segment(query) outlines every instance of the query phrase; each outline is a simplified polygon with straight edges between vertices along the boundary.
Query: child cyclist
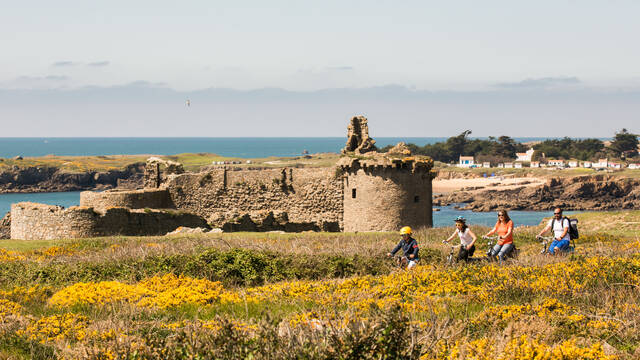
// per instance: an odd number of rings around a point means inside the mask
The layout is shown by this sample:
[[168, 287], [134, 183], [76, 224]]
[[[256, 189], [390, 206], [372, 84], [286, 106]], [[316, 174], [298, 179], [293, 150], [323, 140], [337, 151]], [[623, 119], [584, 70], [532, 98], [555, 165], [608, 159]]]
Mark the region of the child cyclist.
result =
[[389, 257], [391, 257], [402, 248], [404, 257], [400, 261], [404, 268], [405, 264], [409, 270], [418, 264], [419, 258], [418, 251], [419, 253], [419, 248], [416, 240], [411, 237], [412, 229], [408, 226], [404, 226], [400, 231], [402, 238], [393, 250], [386, 255]]
[[457, 216], [454, 220], [456, 228], [452, 235], [447, 239], [443, 241], [447, 243], [453, 239], [457, 234], [460, 240], [460, 248], [457, 257], [457, 262], [462, 260], [468, 262], [470, 257], [472, 257], [475, 251], [475, 244], [477, 237], [466, 224], [466, 219], [461, 216]]

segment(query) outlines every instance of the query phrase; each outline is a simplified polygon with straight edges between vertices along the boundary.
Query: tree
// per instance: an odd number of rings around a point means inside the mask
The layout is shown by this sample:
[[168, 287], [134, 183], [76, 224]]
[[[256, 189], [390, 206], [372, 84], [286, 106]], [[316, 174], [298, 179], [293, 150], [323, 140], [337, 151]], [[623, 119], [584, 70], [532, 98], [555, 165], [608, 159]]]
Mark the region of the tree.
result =
[[638, 153], [638, 145], [639, 143], [637, 134], [629, 133], [627, 129], [623, 128], [621, 131], [616, 133], [614, 139], [610, 144], [609, 148], [616, 152], [620, 157], [635, 157]]
[[446, 142], [446, 147], [453, 157], [456, 158], [461, 155], [468, 155], [464, 154], [465, 146], [467, 143], [467, 137], [473, 132], [470, 130], [465, 130], [459, 135], [454, 137], [450, 137]]
[[507, 136], [500, 136], [498, 139], [498, 143], [494, 146], [493, 155], [500, 156], [500, 157], [512, 159], [516, 157], [515, 154], [517, 150], [517, 144], [511, 137]]

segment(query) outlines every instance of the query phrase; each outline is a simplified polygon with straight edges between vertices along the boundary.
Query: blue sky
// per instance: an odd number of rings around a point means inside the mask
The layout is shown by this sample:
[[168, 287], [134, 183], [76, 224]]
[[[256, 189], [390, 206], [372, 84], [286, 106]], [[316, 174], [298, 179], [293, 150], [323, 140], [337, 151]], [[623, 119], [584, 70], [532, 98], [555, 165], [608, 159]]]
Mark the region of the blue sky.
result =
[[[547, 136], [547, 128], [554, 126], [560, 136], [608, 136], [623, 127], [633, 129], [639, 115], [640, 53], [637, 38], [640, 33], [640, 1], [446, 1], [119, 1], [99, 2], [77, 1], [41, 1], [11, 2], [2, 0], [0, 16], [0, 122], [3, 136], [196, 136], [205, 134], [212, 136], [342, 136], [349, 116], [362, 113], [369, 116], [373, 131], [382, 136], [451, 136], [469, 127], [478, 135]], [[253, 89], [284, 89], [268, 92], [271, 102], [264, 102]], [[221, 92], [203, 89], [231, 89], [220, 100]], [[337, 89], [353, 89], [345, 99]], [[191, 108], [185, 109], [185, 99], [194, 97]], [[185, 127], [171, 129], [177, 121]]]

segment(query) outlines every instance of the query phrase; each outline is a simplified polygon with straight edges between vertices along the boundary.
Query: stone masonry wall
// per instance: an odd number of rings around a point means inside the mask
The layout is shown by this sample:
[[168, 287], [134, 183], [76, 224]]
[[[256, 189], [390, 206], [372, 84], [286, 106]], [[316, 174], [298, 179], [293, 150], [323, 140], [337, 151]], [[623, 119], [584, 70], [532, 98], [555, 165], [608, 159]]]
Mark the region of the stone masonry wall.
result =
[[158, 211], [133, 211], [123, 208], [111, 208], [102, 213], [86, 207], [73, 207], [66, 209], [59, 206], [23, 202], [11, 205], [11, 239], [43, 240], [121, 235], [135, 236], [144, 235], [163, 235], [181, 226], [194, 227], [207, 227], [206, 221], [201, 217], [195, 215], [172, 212]]
[[320, 230], [339, 231], [342, 226], [342, 179], [336, 176], [336, 168], [308, 169], [239, 170], [235, 171], [220, 168], [200, 173], [188, 173], [168, 176], [162, 187], [168, 189], [172, 203], [176, 208], [202, 216], [208, 219], [213, 226], [219, 226], [223, 223], [248, 214], [273, 212], [278, 213], [285, 212], [290, 223], [318, 223]]
[[86, 191], [80, 193], [80, 206], [88, 207], [92, 207], [99, 210], [105, 210], [114, 207], [124, 207], [132, 209], [141, 209], [145, 208], [160, 209], [172, 208], [173, 206], [170, 201], [169, 192], [165, 189], [144, 189], [142, 190], [134, 190], [124, 191], [112, 190], [101, 192]]

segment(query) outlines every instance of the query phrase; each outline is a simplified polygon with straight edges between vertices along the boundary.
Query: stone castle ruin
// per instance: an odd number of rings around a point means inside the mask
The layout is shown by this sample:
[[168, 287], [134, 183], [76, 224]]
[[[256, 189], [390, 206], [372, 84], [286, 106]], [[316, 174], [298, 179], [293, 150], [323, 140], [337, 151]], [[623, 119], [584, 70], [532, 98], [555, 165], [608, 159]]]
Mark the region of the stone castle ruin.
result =
[[352, 117], [348, 130], [348, 141], [336, 166], [327, 168], [246, 169], [222, 167], [203, 168], [198, 172], [186, 172], [181, 164], [153, 157], [147, 160], [144, 177], [144, 188], [136, 190], [110, 190], [102, 192], [85, 191], [81, 193], [80, 206], [64, 209], [57, 206], [29, 203], [12, 204], [11, 213], [11, 239], [47, 239], [123, 235], [163, 235], [181, 226], [190, 227], [220, 228], [224, 231], [284, 231], [289, 232], [310, 231], [397, 231], [401, 226], [432, 227], [432, 162], [430, 158], [420, 159], [407, 156], [406, 152], [397, 156], [376, 153], [375, 141], [369, 137], [367, 119], [361, 116]]

